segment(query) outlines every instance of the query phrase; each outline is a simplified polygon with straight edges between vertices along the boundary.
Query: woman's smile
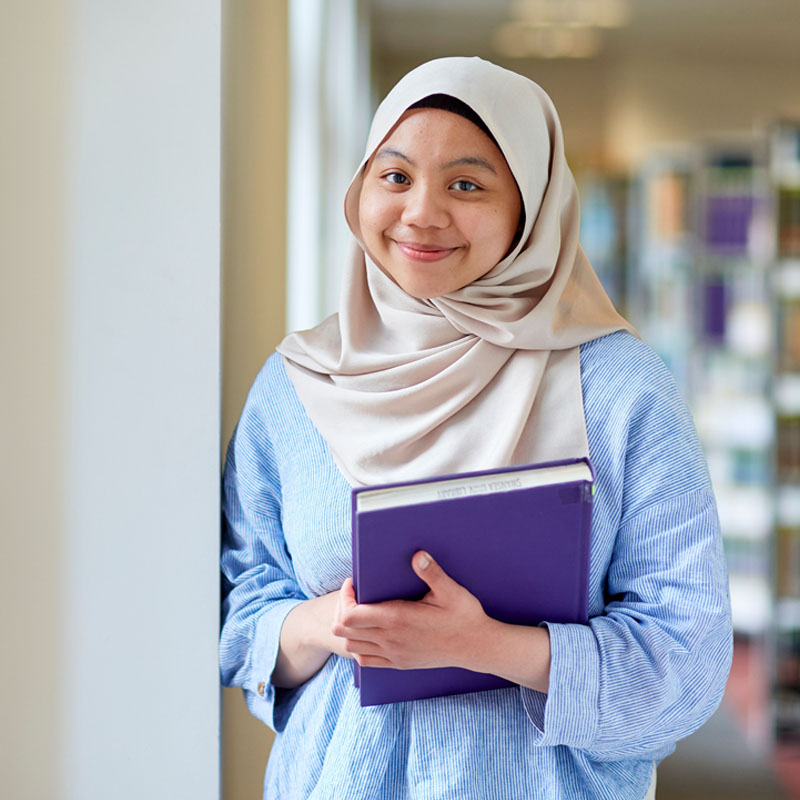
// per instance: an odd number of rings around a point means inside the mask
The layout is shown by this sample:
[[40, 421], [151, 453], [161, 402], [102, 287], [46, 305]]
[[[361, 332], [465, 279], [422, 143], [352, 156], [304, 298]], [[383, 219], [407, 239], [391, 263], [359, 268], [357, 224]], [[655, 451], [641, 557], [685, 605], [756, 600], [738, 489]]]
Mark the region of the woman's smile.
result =
[[439, 261], [451, 255], [459, 248], [455, 247], [444, 247], [437, 245], [431, 245], [419, 243], [393, 240], [396, 245], [403, 255], [412, 260], [428, 263]]

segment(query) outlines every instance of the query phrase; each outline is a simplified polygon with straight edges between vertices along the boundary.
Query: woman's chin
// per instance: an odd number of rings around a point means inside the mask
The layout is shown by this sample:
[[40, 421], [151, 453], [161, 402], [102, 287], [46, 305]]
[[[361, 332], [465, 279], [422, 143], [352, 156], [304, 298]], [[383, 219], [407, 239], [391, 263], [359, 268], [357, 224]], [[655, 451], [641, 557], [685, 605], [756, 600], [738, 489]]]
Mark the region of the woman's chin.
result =
[[396, 281], [401, 288], [408, 294], [413, 297], [420, 300], [428, 300], [445, 295], [456, 290], [445, 286], [432, 285], [431, 283], [410, 281]]
[[386, 270], [395, 283], [408, 294], [418, 299], [427, 300], [449, 294], [461, 288], [469, 282], [464, 276], [455, 275], [442, 269], [438, 269], [429, 267], [425, 269], [395, 269], [394, 271]]

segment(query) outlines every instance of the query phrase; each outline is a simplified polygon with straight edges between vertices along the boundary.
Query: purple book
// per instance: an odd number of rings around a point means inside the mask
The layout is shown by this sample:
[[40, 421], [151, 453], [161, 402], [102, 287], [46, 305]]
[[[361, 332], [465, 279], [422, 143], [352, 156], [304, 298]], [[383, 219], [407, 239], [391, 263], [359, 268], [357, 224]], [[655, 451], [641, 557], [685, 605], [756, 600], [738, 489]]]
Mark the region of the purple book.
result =
[[[593, 475], [586, 458], [439, 477], [416, 482], [352, 489], [353, 575], [357, 602], [369, 603], [398, 598], [420, 599], [428, 588], [414, 573], [410, 563], [414, 552], [425, 548], [452, 578], [466, 587], [480, 600], [488, 616], [516, 624], [535, 625], [541, 622], [588, 623], [587, 606]], [[403, 670], [356, 666], [354, 676], [363, 706], [514, 686], [503, 678], [458, 668]]]

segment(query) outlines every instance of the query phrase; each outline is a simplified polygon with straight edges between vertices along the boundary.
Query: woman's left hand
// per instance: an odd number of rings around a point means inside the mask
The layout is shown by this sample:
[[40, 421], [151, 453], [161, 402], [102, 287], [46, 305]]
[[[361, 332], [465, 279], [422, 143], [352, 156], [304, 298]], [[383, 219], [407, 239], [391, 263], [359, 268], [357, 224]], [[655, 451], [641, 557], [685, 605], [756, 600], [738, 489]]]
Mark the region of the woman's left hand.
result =
[[345, 649], [363, 666], [405, 669], [455, 666], [479, 670], [482, 653], [491, 638], [496, 621], [487, 616], [479, 600], [465, 588], [456, 582], [423, 550], [413, 556], [412, 565], [415, 572], [431, 590], [419, 601], [395, 600], [372, 604], [357, 605], [351, 578], [346, 580], [340, 592], [333, 628], [334, 635], [345, 638]]

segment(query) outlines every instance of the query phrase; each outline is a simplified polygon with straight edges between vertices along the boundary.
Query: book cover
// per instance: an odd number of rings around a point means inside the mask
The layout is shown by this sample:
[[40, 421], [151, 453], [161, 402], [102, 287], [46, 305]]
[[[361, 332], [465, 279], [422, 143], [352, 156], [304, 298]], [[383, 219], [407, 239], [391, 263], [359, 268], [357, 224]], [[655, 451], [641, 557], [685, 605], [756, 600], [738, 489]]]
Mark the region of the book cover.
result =
[[[533, 626], [543, 621], [586, 624], [593, 473], [586, 458], [507, 468], [377, 487], [360, 487], [352, 490], [353, 577], [357, 603], [372, 603], [390, 599], [420, 599], [428, 590], [409, 564], [415, 551], [425, 548], [452, 578], [469, 589], [481, 602], [487, 614], [502, 621]], [[453, 667], [411, 670], [354, 666], [354, 680], [360, 691], [362, 706], [512, 686], [506, 679]]]

